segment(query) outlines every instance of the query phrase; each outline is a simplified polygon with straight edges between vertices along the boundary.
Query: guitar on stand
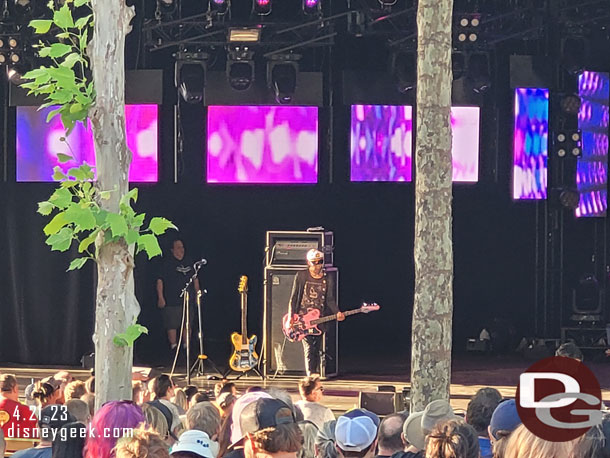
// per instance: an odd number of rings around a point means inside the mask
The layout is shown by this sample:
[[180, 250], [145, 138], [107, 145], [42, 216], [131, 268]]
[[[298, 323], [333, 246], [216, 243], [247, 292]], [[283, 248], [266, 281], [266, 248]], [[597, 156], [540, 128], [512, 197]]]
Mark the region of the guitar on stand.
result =
[[232, 371], [241, 373], [238, 378], [250, 371], [255, 371], [262, 379], [262, 374], [258, 371], [257, 366], [259, 362], [259, 357], [255, 350], [257, 339], [256, 334], [248, 337], [247, 328], [247, 306], [248, 276], [241, 276], [238, 291], [241, 297], [241, 334], [235, 332], [231, 335], [231, 339], [234, 349], [234, 351], [229, 361], [229, 365]]
[[[282, 329], [287, 339], [291, 342], [301, 341], [306, 337], [310, 335], [321, 335], [322, 331], [317, 326], [317, 325], [335, 320], [337, 319], [337, 314], [321, 317], [319, 309], [308, 309], [306, 314], [296, 315], [296, 321], [291, 319], [290, 314], [286, 314], [283, 318], [282, 323]], [[342, 312], [346, 317], [352, 315], [362, 313], [368, 313], [381, 309], [377, 303], [364, 303], [360, 308]]]

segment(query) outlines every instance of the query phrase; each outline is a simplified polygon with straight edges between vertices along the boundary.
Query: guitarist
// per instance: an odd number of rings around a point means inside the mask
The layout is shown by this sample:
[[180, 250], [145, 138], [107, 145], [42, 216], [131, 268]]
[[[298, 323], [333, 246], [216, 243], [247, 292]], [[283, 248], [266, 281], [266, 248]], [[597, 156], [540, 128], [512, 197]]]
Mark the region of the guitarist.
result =
[[[335, 287], [332, 279], [327, 274], [324, 268], [324, 256], [322, 252], [316, 249], [308, 250], [306, 257], [308, 266], [307, 270], [298, 272], [295, 278], [289, 304], [289, 311], [293, 323], [298, 315], [307, 313], [308, 309], [314, 308], [320, 310], [320, 316], [324, 316], [337, 313], [337, 320], [342, 322], [345, 318], [344, 314], [339, 311], [334, 293]], [[323, 334], [321, 335], [309, 335], [302, 340], [304, 350], [306, 371], [308, 376], [320, 372], [320, 353]]]

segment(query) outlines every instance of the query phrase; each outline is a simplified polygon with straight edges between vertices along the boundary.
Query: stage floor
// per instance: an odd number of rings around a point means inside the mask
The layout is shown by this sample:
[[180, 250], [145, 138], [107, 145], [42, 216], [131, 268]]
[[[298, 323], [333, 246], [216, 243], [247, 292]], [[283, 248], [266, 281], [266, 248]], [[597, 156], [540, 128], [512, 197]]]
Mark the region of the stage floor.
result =
[[[475, 357], [468, 355], [454, 358], [453, 363], [451, 393], [451, 403], [456, 411], [463, 412], [466, 408], [469, 398], [480, 388], [488, 386], [497, 388], [506, 398], [514, 397], [519, 375], [533, 362], [515, 357], [506, 358], [486, 357]], [[380, 361], [378, 366], [374, 368], [370, 363], [357, 365], [347, 364], [346, 370], [337, 377], [323, 382], [325, 393], [324, 403], [330, 407], [335, 413], [340, 414], [358, 405], [359, 392], [376, 392], [379, 385], [393, 385], [398, 393], [405, 387], [409, 387], [409, 373], [408, 366]], [[62, 370], [69, 370], [76, 378], [84, 380], [90, 376], [90, 371], [72, 367], [42, 367], [30, 368], [19, 365], [5, 364], [0, 366], [0, 373], [14, 373], [19, 380], [21, 391], [33, 380], [38, 380]], [[241, 392], [249, 386], [276, 387], [288, 390], [295, 400], [299, 398], [297, 384], [299, 377], [280, 377], [264, 379], [254, 375], [247, 375], [235, 381]], [[587, 363], [599, 380], [603, 390], [603, 399], [610, 402], [610, 361], [602, 361]], [[205, 377], [196, 377], [190, 382], [204, 389], [212, 391], [216, 380], [209, 380]], [[178, 366], [175, 375], [175, 380], [180, 387], [186, 385], [185, 366]], [[171, 368], [158, 366], [155, 370], [169, 373]], [[236, 378], [230, 375], [229, 379]]]

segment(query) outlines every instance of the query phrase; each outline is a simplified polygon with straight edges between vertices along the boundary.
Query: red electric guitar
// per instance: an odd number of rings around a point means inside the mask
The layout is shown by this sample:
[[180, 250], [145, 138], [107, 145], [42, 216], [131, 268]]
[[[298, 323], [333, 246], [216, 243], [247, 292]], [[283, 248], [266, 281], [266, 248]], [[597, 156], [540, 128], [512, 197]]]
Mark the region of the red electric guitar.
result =
[[[291, 321], [290, 314], [286, 314], [283, 318], [283, 331], [288, 340], [292, 342], [303, 340], [306, 336], [313, 335], [321, 335], [322, 333], [317, 325], [337, 319], [337, 314], [330, 315], [320, 318], [320, 314], [319, 310], [309, 308], [306, 314], [297, 315], [297, 321]], [[352, 315], [360, 313], [368, 313], [374, 311], [379, 310], [380, 306], [376, 303], [364, 303], [360, 308], [343, 312], [346, 317]]]

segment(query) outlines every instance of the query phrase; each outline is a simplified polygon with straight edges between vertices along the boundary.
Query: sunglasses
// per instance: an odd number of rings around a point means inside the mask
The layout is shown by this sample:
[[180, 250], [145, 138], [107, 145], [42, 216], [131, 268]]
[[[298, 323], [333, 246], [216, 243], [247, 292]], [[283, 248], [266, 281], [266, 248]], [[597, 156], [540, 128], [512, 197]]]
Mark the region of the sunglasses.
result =
[[319, 265], [323, 264], [324, 260], [322, 259], [317, 260], [311, 261], [311, 264], [314, 265]]

